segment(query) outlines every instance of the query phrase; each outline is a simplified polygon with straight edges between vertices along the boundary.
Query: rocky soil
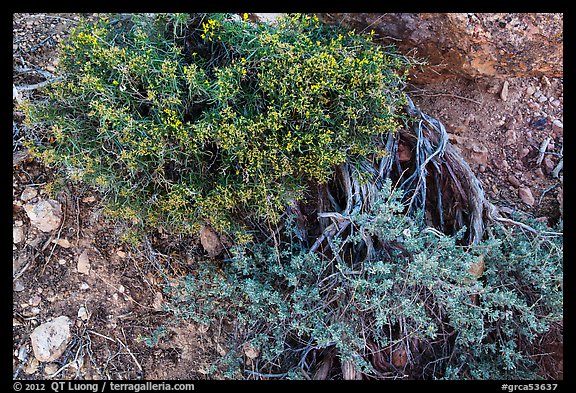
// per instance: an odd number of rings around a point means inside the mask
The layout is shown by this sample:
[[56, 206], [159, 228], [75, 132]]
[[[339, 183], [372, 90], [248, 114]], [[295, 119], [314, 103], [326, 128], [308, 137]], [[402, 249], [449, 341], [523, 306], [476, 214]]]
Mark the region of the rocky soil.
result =
[[[39, 137], [22, 124], [22, 114], [15, 108], [13, 117], [13, 378], [19, 379], [203, 379], [210, 364], [226, 351], [218, 331], [202, 329], [193, 323], [170, 327], [166, 338], [155, 346], [149, 347], [141, 338], [151, 335], [166, 319], [166, 312], [162, 310], [163, 297], [155, 263], [170, 261], [171, 256], [158, 252], [152, 241], [149, 255], [136, 254], [119, 242], [121, 226], [105, 218], [99, 194], [90, 189], [68, 185], [54, 197], [46, 192], [46, 186], [53, 177], [53, 172], [28, 156], [22, 144], [23, 139]], [[492, 201], [497, 205], [535, 217], [552, 224], [563, 215], [563, 77], [515, 73], [511, 76], [471, 76], [455, 75], [435, 80], [413, 78], [407, 90], [414, 101], [423, 111], [443, 121], [453, 143], [472, 166]], [[81, 17], [96, 17], [92, 14], [13, 14], [13, 65], [14, 101], [41, 98], [37, 85], [51, 79], [58, 63], [57, 45]], [[543, 340], [542, 375], [546, 378], [563, 379], [563, 332], [560, 324]], [[174, 270], [185, 269], [185, 263], [174, 260], [171, 265]]]

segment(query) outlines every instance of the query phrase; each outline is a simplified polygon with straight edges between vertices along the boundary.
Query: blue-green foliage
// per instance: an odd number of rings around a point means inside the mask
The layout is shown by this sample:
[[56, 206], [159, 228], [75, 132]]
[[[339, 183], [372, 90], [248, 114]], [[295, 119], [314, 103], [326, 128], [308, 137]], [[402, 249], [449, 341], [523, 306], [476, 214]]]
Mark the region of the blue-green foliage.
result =
[[[384, 348], [410, 336], [448, 355], [428, 378], [477, 379], [535, 377], [533, 364], [518, 346], [520, 342], [533, 342], [537, 335], [548, 331], [550, 322], [562, 319], [562, 239], [557, 237], [540, 237], [514, 229], [495, 226], [493, 238], [475, 246], [458, 245], [458, 239], [421, 226], [402, 213], [399, 191], [392, 192], [389, 182], [371, 212], [352, 215], [352, 233], [344, 239], [334, 239], [337, 247], [358, 241], [361, 230], [379, 240], [382, 250], [377, 257], [351, 266], [341, 258], [325, 258], [316, 253], [311, 253], [296, 240], [290, 224], [286, 227], [285, 241], [279, 249], [261, 244], [248, 244], [232, 249], [233, 257], [220, 269], [209, 263], [198, 263], [196, 275], [188, 276], [181, 286], [169, 290], [173, 300], [171, 308], [177, 317], [190, 318], [205, 325], [224, 316], [237, 322], [240, 334], [235, 356], [233, 350], [228, 357], [238, 356], [237, 368], [241, 365], [242, 344], [248, 342], [261, 352], [257, 365], [264, 372], [287, 373], [296, 378], [307, 350], [336, 346], [341, 359], [352, 360], [361, 371], [371, 374], [373, 370], [367, 359], [367, 338]], [[486, 270], [478, 278], [470, 269], [483, 258]]]

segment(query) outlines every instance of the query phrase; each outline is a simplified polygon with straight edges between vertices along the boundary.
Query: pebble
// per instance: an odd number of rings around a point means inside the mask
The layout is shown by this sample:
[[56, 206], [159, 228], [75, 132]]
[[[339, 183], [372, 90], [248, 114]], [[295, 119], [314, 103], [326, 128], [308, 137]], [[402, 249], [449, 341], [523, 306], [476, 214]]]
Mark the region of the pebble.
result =
[[14, 226], [13, 229], [13, 242], [17, 244], [22, 242], [24, 239], [24, 228], [22, 227]]
[[49, 377], [56, 373], [59, 369], [59, 367], [57, 364], [53, 363], [49, 363], [45, 365], [44, 370], [44, 374]]
[[507, 101], [508, 97], [509, 89], [509, 83], [508, 81], [504, 81], [501, 92], [500, 93], [500, 97], [503, 101]]
[[525, 147], [521, 149], [519, 153], [519, 158], [521, 159], [525, 157], [530, 153], [530, 149], [526, 147]]
[[156, 292], [154, 297], [153, 304], [152, 304], [155, 311], [163, 311], [163, 303], [164, 301], [163, 296], [161, 292]]
[[563, 123], [559, 120], [557, 119], [552, 122], [553, 125], [559, 128], [563, 128]]
[[70, 331], [70, 319], [66, 316], [61, 316], [49, 322], [44, 323], [35, 328], [30, 337], [35, 358], [39, 361], [46, 362], [52, 362], [60, 357], [64, 352], [72, 337]]
[[63, 259], [59, 259], [58, 262], [60, 265], [64, 265], [66, 264], [66, 260], [62, 258]]
[[58, 239], [56, 239], [52, 241], [54, 243], [58, 245], [63, 248], [67, 248], [66, 249], [71, 247], [71, 244], [68, 239], [62, 238]]
[[82, 274], [86, 274], [88, 275], [90, 271], [90, 263], [87, 250], [84, 250], [78, 258], [77, 267], [77, 271]]
[[520, 182], [515, 176], [511, 175], [509, 177], [508, 175], [508, 180], [511, 185], [517, 188], [520, 186]]
[[22, 292], [25, 288], [24, 284], [23, 284], [22, 280], [18, 279], [13, 282], [13, 290], [16, 292]]
[[83, 306], [81, 306], [78, 311], [77, 315], [81, 320], [85, 321], [89, 319], [89, 315], [85, 307]]
[[555, 107], [561, 106], [560, 105], [560, 101], [557, 99], [555, 99], [551, 101], [550, 104]]
[[533, 97], [538, 98], [542, 95], [541, 91], [538, 90], [533, 93]]
[[37, 196], [37, 190], [31, 187], [26, 187], [23, 191], [20, 197], [21, 200], [25, 202], [26, 202], [32, 199]]
[[550, 155], [546, 155], [543, 160], [543, 165], [545, 172], [549, 174], [554, 170], [555, 166], [551, 156]]
[[44, 200], [34, 204], [27, 204], [23, 206], [29, 218], [32, 225], [43, 232], [50, 232], [59, 228], [62, 218], [62, 212], [60, 203], [54, 200]]
[[518, 195], [521, 200], [526, 204], [530, 206], [534, 205], [535, 200], [529, 187], [520, 187], [518, 191]]
[[473, 142], [470, 146], [471, 153], [470, 154], [471, 161], [476, 164], [480, 165], [484, 165], [486, 166], [488, 162], [488, 158], [489, 154], [488, 149], [484, 146], [480, 144]]
[[506, 131], [505, 138], [506, 138], [505, 143], [506, 146], [511, 145], [515, 143], [517, 139], [517, 135], [515, 131], [513, 129], [509, 129], [511, 130]]
[[26, 374], [30, 375], [34, 374], [37, 370], [39, 365], [39, 361], [35, 358], [31, 358], [29, 362], [26, 365], [23, 370]]
[[541, 95], [538, 99], [539, 102], [542, 103], [546, 102], [548, 99], [545, 95]]
[[528, 86], [526, 89], [526, 94], [530, 96], [532, 96], [535, 92], [536, 91], [534, 87], [532, 86]]
[[41, 301], [41, 297], [38, 295], [34, 295], [34, 296], [30, 298], [29, 303], [32, 306], [37, 306], [39, 305]]
[[83, 282], [82, 282], [80, 286], [81, 291], [82, 290], [86, 290], [90, 289], [89, 285], [87, 283]]

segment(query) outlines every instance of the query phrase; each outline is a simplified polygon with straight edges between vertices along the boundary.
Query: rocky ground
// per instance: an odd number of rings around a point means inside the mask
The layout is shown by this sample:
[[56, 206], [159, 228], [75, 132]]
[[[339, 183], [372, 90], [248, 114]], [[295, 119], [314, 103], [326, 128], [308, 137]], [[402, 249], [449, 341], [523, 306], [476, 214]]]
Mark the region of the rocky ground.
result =
[[[22, 114], [15, 109], [13, 115], [13, 376], [17, 379], [203, 379], [210, 364], [226, 351], [218, 331], [201, 329], [193, 323], [171, 327], [165, 340], [156, 346], [149, 347], [142, 338], [150, 335], [167, 318], [162, 306], [161, 280], [157, 277], [155, 264], [169, 260], [170, 256], [156, 251], [152, 243], [148, 256], [137, 255], [118, 241], [121, 230], [116, 223], [105, 218], [99, 195], [89, 188], [68, 186], [53, 197], [46, 192], [46, 186], [52, 178], [52, 171], [26, 155], [22, 142], [24, 138], [33, 137], [22, 123]], [[425, 112], [443, 121], [453, 143], [472, 166], [492, 201], [499, 206], [523, 212], [552, 224], [562, 216], [563, 181], [561, 163], [563, 155], [563, 78], [525, 77], [469, 79], [458, 77], [423, 84], [414, 79], [408, 90], [415, 103]], [[94, 14], [13, 14], [13, 83], [18, 88], [13, 101], [40, 97], [35, 85], [50, 79], [58, 63], [57, 43], [65, 38], [81, 16], [94, 18]], [[563, 377], [562, 326], [557, 326], [543, 341], [542, 376], [559, 380]], [[172, 268], [179, 270], [178, 262], [173, 262]]]

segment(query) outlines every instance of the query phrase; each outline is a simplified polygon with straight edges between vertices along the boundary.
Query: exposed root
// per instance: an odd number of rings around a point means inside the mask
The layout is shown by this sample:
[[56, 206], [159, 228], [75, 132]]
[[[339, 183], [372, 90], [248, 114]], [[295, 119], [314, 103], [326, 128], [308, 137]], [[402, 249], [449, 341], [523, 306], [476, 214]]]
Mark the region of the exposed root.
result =
[[[438, 236], [453, 235], [465, 227], [464, 244], [475, 245], [485, 239], [485, 231], [495, 222], [508, 225], [515, 225], [536, 235], [545, 236], [563, 235], [555, 232], [541, 233], [527, 225], [503, 216], [496, 206], [488, 201], [481, 183], [468, 164], [450, 144], [446, 130], [440, 121], [420, 111], [408, 97], [407, 111], [413, 121], [410, 128], [389, 135], [384, 143], [388, 154], [375, 165], [368, 161], [353, 164], [347, 163], [336, 168], [334, 182], [326, 186], [320, 196], [317, 217], [320, 223], [321, 233], [316, 238], [309, 252], [317, 253], [338, 266], [349, 266], [352, 272], [365, 261], [374, 260], [377, 255], [385, 255], [389, 252], [362, 225], [358, 226], [352, 221], [355, 215], [370, 212], [380, 195], [386, 179], [391, 179], [404, 193], [405, 215], [420, 221], [425, 230]], [[384, 356], [385, 351], [367, 338], [366, 353], [370, 353], [375, 372], [370, 378], [403, 378], [403, 370], [395, 366], [393, 356], [399, 356], [388, 348], [388, 355]], [[334, 368], [334, 348], [331, 348], [319, 364], [313, 379], [328, 379], [330, 368]], [[363, 375], [351, 362], [343, 361], [340, 365], [343, 379], [362, 379]], [[398, 147], [400, 141], [411, 146], [415, 156], [408, 162], [399, 162]], [[408, 338], [409, 332], [400, 332], [406, 359], [403, 364], [415, 362]], [[335, 239], [342, 240], [359, 233], [360, 242], [354, 245], [337, 243]], [[344, 301], [340, 298], [329, 301]]]

